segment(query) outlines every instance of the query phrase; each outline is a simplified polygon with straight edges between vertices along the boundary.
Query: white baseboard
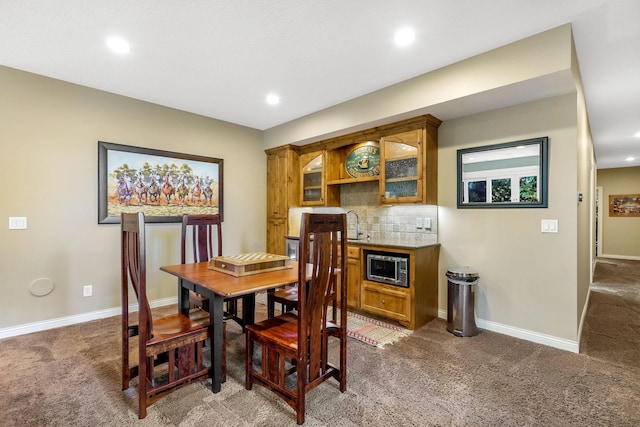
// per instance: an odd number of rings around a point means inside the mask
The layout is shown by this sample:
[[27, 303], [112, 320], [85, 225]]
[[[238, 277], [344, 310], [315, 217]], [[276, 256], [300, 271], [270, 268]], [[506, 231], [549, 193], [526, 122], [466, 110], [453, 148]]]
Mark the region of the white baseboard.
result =
[[[120, 307], [113, 307], [113, 308], [101, 310], [69, 316], [37, 322], [0, 329], [0, 339], [32, 333], [46, 330], [90, 321], [120, 315], [122, 312]], [[177, 297], [172, 297], [150, 302], [150, 306], [153, 308], [177, 303]], [[129, 306], [130, 312], [138, 311], [138, 304], [133, 304]]]
[[[579, 342], [568, 340], [549, 335], [539, 333], [510, 326], [494, 322], [481, 319], [476, 319], [476, 324], [478, 328], [499, 333], [521, 339], [572, 352], [579, 353]], [[447, 310], [439, 310], [438, 316], [446, 321], [447, 319]]]
[[607, 254], [603, 254], [598, 256], [600, 257], [598, 258], [609, 258], [613, 259], [632, 260], [640, 260], [640, 257], [638, 256], [615, 255]]

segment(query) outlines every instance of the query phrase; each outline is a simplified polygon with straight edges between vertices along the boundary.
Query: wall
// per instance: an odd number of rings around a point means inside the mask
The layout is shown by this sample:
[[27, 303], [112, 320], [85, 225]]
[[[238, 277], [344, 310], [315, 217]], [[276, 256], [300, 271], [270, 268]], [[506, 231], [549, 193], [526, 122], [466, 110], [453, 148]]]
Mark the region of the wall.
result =
[[[574, 351], [578, 350], [579, 320], [582, 314], [590, 279], [590, 218], [584, 215], [590, 208], [590, 195], [580, 208], [576, 200], [578, 191], [589, 193], [593, 178], [593, 152], [584, 103], [581, 94], [570, 26], [563, 26], [406, 81], [265, 131], [265, 148], [289, 143], [302, 144], [414, 115], [430, 113], [444, 121], [439, 130], [437, 238], [441, 244], [439, 280], [439, 307], [441, 316], [446, 315], [446, 269], [456, 265], [470, 265], [479, 271], [481, 278], [478, 286], [477, 313], [480, 327]], [[549, 209], [456, 209], [456, 151], [461, 148], [532, 138], [547, 135], [550, 141]], [[540, 233], [541, 219], [558, 219], [559, 234]], [[501, 99], [502, 106], [489, 108], [485, 105], [468, 114], [475, 107], [497, 97]], [[529, 83], [544, 80], [545, 84], [532, 91]], [[569, 91], [562, 83], [569, 79]]]
[[597, 185], [602, 187], [602, 210], [600, 218], [602, 229], [602, 255], [606, 257], [640, 259], [640, 222], [640, 217], [609, 217], [609, 195], [640, 194], [640, 167], [624, 168], [602, 169], [597, 170]]
[[[4, 152], [0, 160], [2, 179], [0, 215], [5, 224], [0, 230], [0, 331], [4, 328], [108, 309], [120, 306], [119, 225], [97, 225], [97, 140], [223, 158], [224, 162], [224, 249], [229, 253], [265, 250], [266, 165], [261, 132], [251, 129], [7, 68], [0, 66], [0, 138]], [[148, 280], [153, 284], [150, 299], [172, 298], [177, 295], [176, 279], [157, 270], [162, 265], [179, 263], [180, 226], [176, 224], [152, 224], [147, 226], [148, 252]], [[37, 278], [49, 278], [56, 284], [53, 292], [43, 298], [29, 294], [29, 285]], [[7, 230], [9, 216], [28, 216], [28, 230]], [[93, 284], [93, 297], [82, 298], [82, 286]]]
[[[577, 177], [576, 136], [576, 95], [572, 94], [444, 122], [439, 129], [439, 196], [438, 229], [441, 245], [440, 260], [441, 278], [449, 267], [467, 265], [479, 271], [480, 279], [477, 289], [477, 317], [482, 320], [485, 327], [499, 330], [506, 327], [533, 332], [571, 342], [577, 339], [576, 305], [577, 257], [576, 249], [577, 233], [576, 200]], [[547, 209], [456, 209], [456, 171], [457, 150], [467, 148], [531, 138], [549, 136], [549, 201]], [[541, 233], [541, 219], [557, 219], [559, 226], [558, 234]], [[439, 290], [439, 307], [446, 307], [446, 282], [441, 279]]]

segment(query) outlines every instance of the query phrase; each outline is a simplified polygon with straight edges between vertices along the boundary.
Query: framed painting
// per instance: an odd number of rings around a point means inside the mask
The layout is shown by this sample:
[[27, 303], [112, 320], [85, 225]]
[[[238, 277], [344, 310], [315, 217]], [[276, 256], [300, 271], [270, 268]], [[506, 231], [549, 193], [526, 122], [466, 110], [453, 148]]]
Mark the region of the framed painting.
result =
[[120, 223], [120, 213], [125, 212], [144, 212], [147, 222], [181, 222], [183, 214], [219, 214], [223, 220], [223, 159], [138, 147], [98, 141], [98, 224]]
[[609, 195], [609, 217], [640, 217], [640, 194], [627, 194], [623, 195]]

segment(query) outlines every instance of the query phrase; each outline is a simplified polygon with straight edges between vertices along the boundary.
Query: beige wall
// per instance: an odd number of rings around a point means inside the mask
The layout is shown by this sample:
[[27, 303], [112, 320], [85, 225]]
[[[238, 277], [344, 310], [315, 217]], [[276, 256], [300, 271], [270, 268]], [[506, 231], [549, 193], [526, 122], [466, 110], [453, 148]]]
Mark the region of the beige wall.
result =
[[609, 217], [609, 196], [624, 194], [640, 194], [640, 167], [601, 169], [597, 171], [597, 185], [602, 187], [602, 211], [600, 216], [602, 229], [602, 255], [605, 256], [640, 259], [640, 217]]
[[[265, 179], [266, 169], [261, 132], [251, 129], [7, 68], [0, 67], [0, 139], [3, 151], [0, 161], [2, 181], [0, 216], [4, 224], [0, 229], [0, 328], [57, 318], [120, 306], [119, 225], [97, 225], [97, 140], [223, 158], [224, 162], [224, 247], [229, 252], [265, 250]], [[148, 228], [148, 278], [152, 284], [151, 300], [177, 296], [176, 279], [158, 270], [159, 265], [179, 263], [179, 224], [150, 224]], [[45, 297], [35, 297], [28, 292], [29, 284], [37, 278], [51, 278], [55, 285], [53, 292]], [[9, 216], [28, 216], [28, 230], [7, 230]], [[93, 297], [82, 298], [82, 286], [93, 284]]]
[[[439, 193], [438, 233], [441, 244], [439, 306], [446, 307], [446, 283], [444, 275], [449, 267], [467, 265], [479, 271], [480, 279], [477, 289], [477, 317], [482, 320], [574, 341], [577, 335], [576, 308], [577, 219], [576, 214], [577, 163], [576, 150], [576, 98], [574, 94], [544, 100], [449, 121], [442, 123], [439, 134]], [[457, 150], [467, 148], [532, 138], [542, 136], [549, 137], [549, 176], [548, 209], [456, 209]], [[541, 233], [541, 219], [557, 219], [559, 226], [558, 234]]]
[[[414, 114], [430, 112], [438, 117], [437, 110], [450, 115], [454, 100], [465, 100], [455, 104], [457, 119], [445, 119], [439, 130], [438, 215], [438, 238], [441, 244], [439, 284], [439, 308], [443, 313], [447, 307], [445, 271], [452, 265], [469, 265], [477, 269], [481, 276], [477, 301], [477, 318], [488, 328], [567, 348], [577, 349], [578, 326], [590, 280], [590, 236], [588, 212], [589, 197], [579, 208], [577, 201], [578, 190], [589, 193], [590, 154], [592, 150], [584, 105], [577, 93], [579, 83], [575, 81], [576, 66], [570, 26], [564, 26], [361, 97], [265, 131], [265, 148], [286, 143], [304, 143]], [[550, 137], [550, 170], [549, 209], [456, 209], [456, 149], [531, 138], [540, 136]], [[482, 99], [486, 93], [496, 93], [502, 88], [516, 86], [526, 93], [527, 83], [547, 78], [548, 88], [519, 103], [519, 94], [504, 100], [504, 107], [486, 113], [465, 115], [466, 108]], [[559, 234], [540, 233], [542, 219], [558, 219]], [[571, 90], [559, 94], [553, 90], [559, 77], [571, 80]]]

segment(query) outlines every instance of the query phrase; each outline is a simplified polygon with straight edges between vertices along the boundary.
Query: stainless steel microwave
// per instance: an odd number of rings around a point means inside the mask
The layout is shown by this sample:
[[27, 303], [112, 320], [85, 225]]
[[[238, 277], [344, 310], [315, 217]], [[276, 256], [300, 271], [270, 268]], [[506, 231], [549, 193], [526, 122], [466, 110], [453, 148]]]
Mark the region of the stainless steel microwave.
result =
[[366, 276], [367, 280], [404, 287], [409, 287], [409, 255], [392, 253], [377, 252], [375, 253], [367, 253], [366, 258], [366, 265], [367, 269]]

